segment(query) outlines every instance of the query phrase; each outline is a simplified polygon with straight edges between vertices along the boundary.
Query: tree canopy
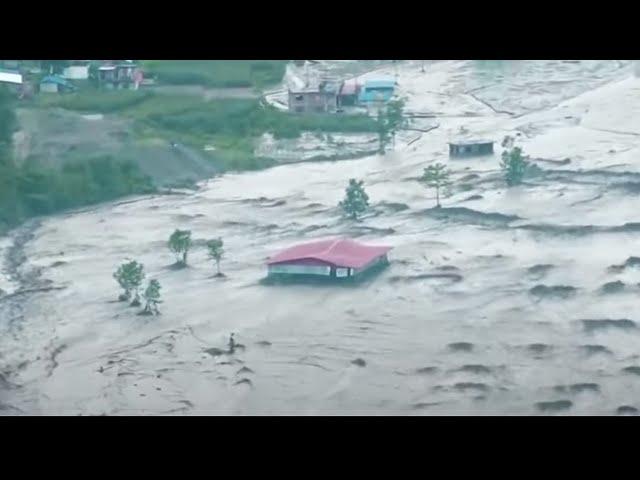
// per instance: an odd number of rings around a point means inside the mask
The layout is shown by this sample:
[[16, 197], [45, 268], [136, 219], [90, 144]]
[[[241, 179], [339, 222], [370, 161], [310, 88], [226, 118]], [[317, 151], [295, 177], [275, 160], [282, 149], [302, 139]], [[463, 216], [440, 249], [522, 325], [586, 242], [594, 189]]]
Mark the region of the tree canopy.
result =
[[356, 219], [369, 208], [369, 198], [364, 189], [363, 180], [357, 181], [354, 179], [350, 179], [345, 194], [345, 198], [339, 205], [350, 218]]

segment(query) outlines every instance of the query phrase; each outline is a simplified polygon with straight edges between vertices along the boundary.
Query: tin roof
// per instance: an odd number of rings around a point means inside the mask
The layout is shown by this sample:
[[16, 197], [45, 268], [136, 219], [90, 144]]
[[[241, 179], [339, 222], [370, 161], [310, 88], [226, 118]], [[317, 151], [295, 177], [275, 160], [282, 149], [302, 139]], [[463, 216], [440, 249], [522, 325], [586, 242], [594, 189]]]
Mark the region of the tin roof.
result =
[[373, 79], [371, 80], [365, 80], [364, 85], [364, 89], [373, 88], [391, 88], [391, 89], [395, 88], [396, 84], [395, 80], [391, 79]]
[[495, 141], [493, 140], [479, 139], [474, 139], [470, 140], [465, 140], [453, 141], [449, 142], [449, 145], [466, 146], [472, 145], [491, 144], [495, 143]]
[[23, 81], [22, 75], [17, 71], [10, 70], [0, 69], [0, 83], [8, 83], [22, 85]]
[[59, 76], [54, 75], [50, 75], [45, 77], [41, 80], [41, 83], [53, 83], [64, 86], [69, 85], [69, 82], [65, 79]]
[[284, 250], [269, 259], [268, 264], [293, 263], [300, 261], [312, 259], [327, 263], [337, 267], [360, 268], [365, 266], [378, 257], [388, 252], [392, 248], [387, 246], [373, 246], [361, 244], [350, 239], [344, 239], [340, 238], [310, 242], [298, 245]]

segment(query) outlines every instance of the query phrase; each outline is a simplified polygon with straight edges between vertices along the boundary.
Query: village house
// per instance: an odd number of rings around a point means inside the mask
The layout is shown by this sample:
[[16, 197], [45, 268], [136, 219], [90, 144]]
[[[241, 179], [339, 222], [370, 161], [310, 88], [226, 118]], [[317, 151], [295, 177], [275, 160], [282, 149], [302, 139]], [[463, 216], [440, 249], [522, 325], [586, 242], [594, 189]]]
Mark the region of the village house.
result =
[[388, 101], [393, 97], [396, 85], [395, 80], [389, 79], [373, 79], [365, 81], [360, 90], [358, 98], [359, 103], [364, 105], [374, 103], [383, 103]]
[[40, 93], [63, 93], [75, 91], [75, 86], [70, 82], [61, 76], [57, 75], [49, 75], [40, 80]]
[[358, 96], [360, 92], [360, 86], [355, 78], [344, 82], [342, 84], [339, 91], [337, 100], [338, 108], [354, 106], [358, 103]]
[[73, 60], [71, 64], [63, 70], [62, 76], [69, 80], [86, 80], [89, 78], [90, 60]]
[[290, 112], [299, 113], [322, 113], [335, 112], [337, 108], [338, 87], [334, 84], [322, 82], [315, 85], [298, 88], [290, 88], [288, 92], [288, 104]]
[[331, 239], [302, 244], [287, 249], [270, 258], [268, 262], [268, 276], [272, 278], [301, 278], [352, 279], [389, 264], [387, 255], [391, 248], [386, 246], [372, 246], [359, 243], [349, 239]]
[[142, 72], [134, 62], [128, 61], [123, 62], [110, 62], [98, 68], [97, 77], [98, 83], [100, 87], [111, 90], [124, 89], [132, 89], [137, 90], [142, 82]]
[[471, 140], [467, 141], [449, 142], [449, 153], [451, 157], [465, 157], [472, 156], [491, 155], [494, 151], [494, 142], [490, 140]]

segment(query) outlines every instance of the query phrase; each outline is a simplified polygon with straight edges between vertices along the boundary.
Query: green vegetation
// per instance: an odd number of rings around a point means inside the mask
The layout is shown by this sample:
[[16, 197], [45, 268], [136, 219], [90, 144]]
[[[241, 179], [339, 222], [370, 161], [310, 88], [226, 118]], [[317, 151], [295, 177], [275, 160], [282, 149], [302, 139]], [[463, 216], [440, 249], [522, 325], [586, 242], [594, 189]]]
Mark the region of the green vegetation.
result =
[[220, 262], [223, 256], [224, 252], [223, 247], [224, 243], [221, 238], [213, 239], [207, 242], [207, 246], [209, 257], [216, 262], [217, 270], [217, 276], [222, 276], [220, 269]]
[[369, 208], [369, 198], [364, 189], [362, 180], [358, 181], [354, 179], [350, 179], [348, 187], [346, 189], [346, 193], [345, 198], [339, 205], [349, 218], [356, 219]]
[[506, 149], [502, 153], [501, 162], [500, 166], [504, 174], [507, 185], [511, 187], [517, 185], [521, 184], [529, 166], [529, 164], [522, 152], [522, 148], [514, 146], [514, 141], [512, 137], [506, 136], [501, 145]]
[[168, 243], [168, 247], [176, 256], [176, 265], [183, 267], [187, 265], [187, 258], [188, 252], [191, 246], [191, 231], [187, 230], [182, 230], [176, 229], [170, 237]]
[[129, 262], [122, 264], [113, 275], [113, 276], [124, 291], [125, 292], [118, 297], [119, 301], [129, 301], [134, 294], [131, 306], [139, 306], [140, 302], [139, 289], [145, 276], [143, 265], [135, 261], [129, 261]]
[[436, 207], [440, 209], [440, 189], [448, 187], [451, 183], [450, 178], [451, 171], [447, 169], [445, 165], [437, 162], [435, 165], [430, 165], [424, 169], [423, 175], [420, 177], [420, 181], [428, 187], [435, 188], [436, 192]]
[[144, 102], [152, 97], [153, 93], [147, 90], [123, 90], [113, 91], [101, 90], [94, 88], [88, 88], [75, 93], [56, 95], [39, 95], [34, 101], [36, 106], [47, 107], [56, 107], [74, 111], [90, 113], [112, 113], [121, 111]]
[[161, 302], [160, 298], [161, 298], [160, 294], [161, 286], [158, 280], [152, 279], [149, 283], [143, 294], [145, 301], [145, 305], [144, 310], [140, 313], [143, 315], [159, 315], [160, 313], [157, 306]]
[[221, 88], [236, 87], [249, 87], [260, 88], [279, 83], [282, 79], [285, 72], [287, 61], [283, 60], [146, 60], [141, 63], [146, 73], [156, 76], [161, 83], [177, 85], [202, 85]]
[[29, 217], [47, 214], [66, 209], [112, 200], [126, 195], [151, 192], [155, 190], [149, 177], [141, 173], [136, 164], [130, 161], [117, 160], [109, 156], [99, 156], [68, 162], [60, 169], [46, 167], [27, 161], [16, 167], [12, 157], [12, 136], [16, 126], [13, 99], [4, 89], [0, 87], [0, 230], [10, 227]]
[[379, 110], [376, 122], [376, 130], [378, 134], [379, 146], [379, 153], [384, 154], [390, 141], [395, 148], [395, 138], [398, 131], [408, 125], [408, 121], [404, 116], [403, 112], [405, 104], [405, 99], [396, 99], [388, 102], [385, 108]]

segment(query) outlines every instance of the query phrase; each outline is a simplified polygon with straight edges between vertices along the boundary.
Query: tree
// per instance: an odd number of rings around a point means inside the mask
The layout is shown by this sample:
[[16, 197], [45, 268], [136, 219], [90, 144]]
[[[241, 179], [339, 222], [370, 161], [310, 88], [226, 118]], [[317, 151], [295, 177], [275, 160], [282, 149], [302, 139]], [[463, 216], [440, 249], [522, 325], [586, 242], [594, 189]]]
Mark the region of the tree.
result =
[[350, 218], [355, 219], [367, 210], [369, 205], [369, 198], [364, 189], [362, 180], [358, 181], [350, 178], [348, 187], [346, 189], [346, 193], [345, 198], [339, 205]]
[[41, 60], [41, 69], [49, 74], [59, 74], [63, 72], [63, 70], [71, 64], [71, 62], [67, 60]]
[[139, 306], [140, 302], [139, 289], [145, 276], [143, 264], [133, 261], [129, 261], [129, 262], [122, 264], [113, 275], [113, 276], [124, 291], [124, 293], [119, 296], [119, 301], [126, 301], [130, 300], [133, 293], [133, 300], [130, 306]]
[[525, 159], [528, 157], [523, 156], [521, 148], [514, 146], [514, 141], [512, 137], [506, 136], [501, 145], [506, 149], [502, 153], [501, 168], [504, 173], [506, 182], [508, 186], [513, 186], [521, 184], [529, 166], [529, 162]]
[[224, 276], [220, 271], [220, 262], [223, 256], [224, 252], [223, 247], [224, 243], [221, 238], [213, 239], [207, 242], [208, 253], [210, 258], [216, 262], [217, 270], [217, 276]]
[[408, 121], [404, 116], [404, 107], [407, 102], [403, 99], [395, 99], [389, 101], [384, 108], [379, 108], [377, 119], [377, 129], [379, 144], [379, 153], [384, 154], [387, 146], [390, 140], [395, 148], [395, 138], [398, 131], [408, 125]]
[[145, 305], [144, 310], [140, 313], [146, 315], [159, 315], [160, 313], [157, 306], [160, 302], [161, 304], [160, 295], [161, 286], [157, 279], [152, 279], [149, 283], [143, 294], [145, 301]]
[[406, 101], [403, 99], [396, 99], [388, 102], [386, 112], [387, 124], [389, 132], [391, 136], [394, 148], [395, 148], [395, 139], [397, 131], [408, 126], [408, 121], [404, 116], [404, 109]]
[[429, 187], [436, 189], [436, 207], [440, 209], [440, 189], [448, 187], [450, 184], [450, 177], [451, 171], [447, 169], [445, 165], [437, 162], [435, 165], [430, 165], [426, 168], [424, 170], [422, 177], [420, 177], [420, 181]]
[[168, 244], [170, 250], [176, 255], [177, 263], [182, 266], [187, 266], [187, 257], [191, 244], [191, 231], [187, 230], [182, 230], [176, 229], [170, 237]]
[[378, 138], [379, 145], [378, 150], [380, 154], [384, 154], [387, 146], [390, 140], [390, 135], [388, 123], [387, 118], [384, 111], [381, 108], [378, 112], [376, 123]]

